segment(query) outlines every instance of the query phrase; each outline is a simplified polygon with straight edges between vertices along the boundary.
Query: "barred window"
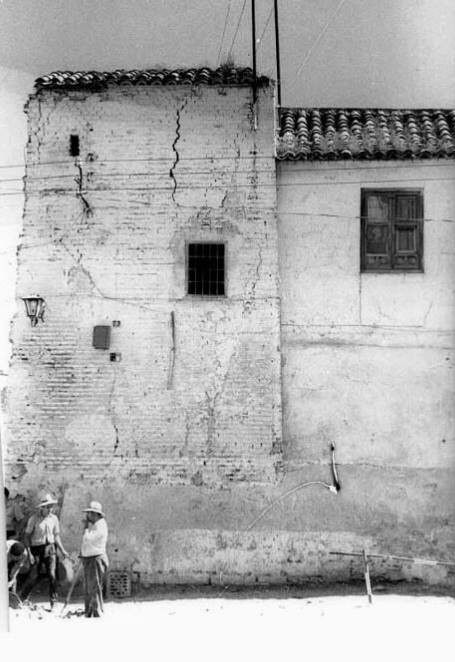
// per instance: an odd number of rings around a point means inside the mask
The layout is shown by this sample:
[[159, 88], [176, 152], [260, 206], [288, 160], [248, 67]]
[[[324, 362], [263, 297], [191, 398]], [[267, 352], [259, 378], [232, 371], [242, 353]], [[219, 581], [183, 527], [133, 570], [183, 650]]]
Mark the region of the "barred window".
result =
[[423, 191], [411, 190], [389, 190], [363, 189], [361, 200], [361, 271], [423, 271]]
[[225, 294], [225, 245], [222, 243], [190, 243], [188, 246], [188, 294], [194, 295], [221, 296]]

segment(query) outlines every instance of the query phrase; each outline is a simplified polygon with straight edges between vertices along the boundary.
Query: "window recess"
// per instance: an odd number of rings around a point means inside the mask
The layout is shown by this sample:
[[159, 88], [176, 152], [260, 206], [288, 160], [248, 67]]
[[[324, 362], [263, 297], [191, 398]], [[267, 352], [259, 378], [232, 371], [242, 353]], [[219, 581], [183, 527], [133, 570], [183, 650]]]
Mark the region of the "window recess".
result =
[[423, 271], [423, 193], [419, 190], [391, 190], [363, 189], [361, 199], [361, 271], [385, 272], [396, 271]]
[[225, 296], [225, 245], [222, 243], [188, 243], [187, 270], [187, 274], [188, 294], [192, 295], [211, 296]]

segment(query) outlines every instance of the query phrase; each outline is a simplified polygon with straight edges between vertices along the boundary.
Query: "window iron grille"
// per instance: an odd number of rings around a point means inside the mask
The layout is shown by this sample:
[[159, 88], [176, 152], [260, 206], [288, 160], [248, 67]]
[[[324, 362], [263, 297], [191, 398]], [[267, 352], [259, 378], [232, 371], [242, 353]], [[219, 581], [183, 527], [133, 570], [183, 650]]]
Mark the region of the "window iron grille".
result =
[[188, 246], [188, 294], [192, 295], [211, 296], [225, 296], [225, 245], [222, 243], [190, 243]]

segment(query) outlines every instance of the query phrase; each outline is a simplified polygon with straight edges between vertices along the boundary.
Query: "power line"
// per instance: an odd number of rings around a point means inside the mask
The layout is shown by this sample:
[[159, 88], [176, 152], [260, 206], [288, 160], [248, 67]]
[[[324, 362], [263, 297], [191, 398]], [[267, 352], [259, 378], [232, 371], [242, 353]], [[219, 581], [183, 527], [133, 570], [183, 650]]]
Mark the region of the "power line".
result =
[[[272, 156], [259, 155], [237, 156], [217, 156], [213, 155], [207, 156], [197, 157], [187, 157], [181, 156], [178, 162], [187, 161], [201, 161], [246, 160], [254, 160], [275, 158]], [[109, 163], [147, 162], [169, 162], [173, 160], [173, 157], [149, 157], [147, 158], [122, 158], [97, 160], [93, 162], [84, 163], [87, 167], [91, 167], [102, 164]], [[29, 169], [44, 166], [59, 165], [74, 166], [74, 162], [66, 160], [60, 161], [45, 161], [37, 163], [5, 164], [0, 165], [0, 169], [20, 168]]]
[[339, 4], [333, 13], [329, 18], [325, 24], [323, 28], [305, 56], [303, 61], [297, 70], [296, 77], [300, 74], [304, 67], [306, 65], [315, 49], [329, 28], [332, 21], [336, 16], [339, 12], [347, 0], [340, 0]]
[[262, 32], [260, 37], [257, 41], [258, 48], [260, 47], [266, 31], [270, 22], [273, 12], [273, 6], [272, 6]]
[[225, 19], [222, 35], [217, 59], [217, 67], [219, 66], [221, 53], [225, 35], [227, 25], [230, 13], [231, 7], [231, 0], [229, 0], [229, 2]]
[[[278, 209], [276, 213], [278, 217], [288, 216], [305, 217], [310, 217], [317, 221], [320, 218], [349, 220], [358, 221], [362, 219], [362, 215], [350, 214], [338, 214], [322, 212], [318, 211], [308, 212], [301, 210], [291, 210], [287, 211]], [[416, 220], [427, 223], [455, 223], [455, 219], [447, 218], [424, 217]], [[202, 205], [177, 205], [181, 210], [200, 210]], [[256, 206], [254, 210], [272, 213], [272, 208], [257, 208]], [[100, 189], [92, 192], [107, 192], [125, 189]], [[25, 247], [46, 245], [53, 242], [54, 240], [49, 240], [51, 241], [38, 244], [31, 244]], [[18, 226], [18, 223], [12, 223], [8, 224], [0, 224], [0, 228], [6, 226]], [[82, 214], [80, 214], [70, 221], [74, 223], [82, 218]], [[207, 210], [215, 212], [218, 208], [207, 207]], [[245, 208], [241, 205], [231, 207], [233, 209]], [[63, 237], [70, 232], [70, 231], [64, 233]], [[126, 189], [134, 191], [138, 189]], [[70, 193], [72, 190], [65, 190]], [[185, 187], [189, 189], [193, 187]], [[139, 189], [141, 191], [145, 189]]]
[[[351, 180], [343, 180], [345, 181], [299, 183], [301, 184], [275, 182], [270, 184], [264, 183], [258, 183], [254, 185], [250, 183], [244, 184], [238, 183], [232, 186], [235, 188], [259, 189], [270, 188], [288, 188], [301, 186], [305, 187], [318, 186], [335, 186], [358, 183]], [[152, 194], [156, 191], [169, 191], [173, 190], [173, 186], [162, 187], [152, 185], [147, 187], [117, 187], [95, 188], [85, 188], [84, 191], [87, 194], [103, 192], [106, 193], [120, 191], [147, 192]], [[230, 186], [219, 184], [213, 184], [209, 185], [179, 185], [177, 190], [215, 190], [220, 189], [225, 191]], [[425, 179], [415, 177], [413, 178], [400, 179], [400, 186], [405, 182], [412, 182], [420, 185], [422, 181], [426, 182], [435, 181], [439, 182], [448, 181], [454, 182], [455, 177], [451, 177], [445, 178], [441, 177], [431, 178], [426, 177]], [[39, 194], [75, 192], [72, 188], [55, 188], [49, 189], [27, 190], [27, 194], [30, 195], [35, 193]], [[4, 192], [0, 192], [0, 196], [17, 195], [22, 195], [24, 191], [8, 191]], [[395, 183], [389, 179], [380, 180], [376, 179], [371, 184], [383, 184], [392, 185]], [[368, 185], [368, 181], [361, 184], [364, 187]]]
[[[241, 161], [246, 160], [250, 161], [264, 159], [276, 159], [280, 162], [288, 162], [312, 164], [324, 164], [329, 169], [349, 169], [347, 165], [353, 161], [349, 160], [342, 160], [343, 166], [336, 165], [341, 161], [317, 160], [279, 159], [274, 155], [221, 156], [213, 156], [189, 157], [180, 157], [179, 162], [210, 161]], [[392, 163], [394, 168], [401, 167], [417, 167], [421, 165], [422, 167], [441, 166], [455, 163], [453, 158], [423, 159], [419, 161], [409, 159], [396, 159], [388, 161], [379, 161], [383, 165], [373, 166], [362, 166], [358, 165], [349, 167], [351, 169], [364, 169], [383, 168]], [[167, 162], [173, 161], [171, 157], [150, 157], [148, 158], [122, 158], [98, 160], [92, 163], [81, 163], [88, 169], [101, 165], [111, 163], [144, 163]], [[0, 165], [0, 169], [23, 168], [28, 171], [33, 168], [38, 168], [46, 166], [65, 165], [72, 168], [75, 165], [67, 160], [61, 161], [45, 161], [37, 163], [27, 164], [6, 164]], [[26, 175], [15, 178], [19, 181], [23, 180]], [[374, 159], [366, 162], [372, 164], [378, 160]], [[436, 159], [438, 163], [428, 163]]]
[[[374, 161], [368, 162], [370, 165], [360, 165], [360, 162], [355, 162], [359, 165], [349, 165], [353, 161], [342, 161], [343, 165], [337, 165], [332, 161], [301, 161], [307, 164], [306, 168], [296, 167], [302, 162], [291, 160], [278, 160], [278, 168], [281, 163], [293, 163], [292, 169], [294, 173], [309, 172], [310, 167], [315, 165], [318, 167], [312, 172], [355, 171], [367, 170], [365, 171], [383, 170], [389, 167], [393, 170], [455, 166], [455, 161], [451, 159], [441, 159], [436, 162], [406, 160], [402, 161], [380, 161], [378, 165], [374, 165]], [[132, 172], [128, 171], [118, 172], [96, 172], [91, 169], [90, 174], [95, 177], [129, 177], [142, 176], [167, 178], [167, 171], [159, 172]], [[57, 179], [71, 179], [76, 177], [76, 173], [54, 175], [33, 175], [24, 177], [6, 178], [0, 178], [0, 182], [29, 182]], [[227, 176], [234, 174], [265, 173], [274, 173], [273, 168], [267, 169], [257, 169], [238, 170], [227, 173]], [[214, 173], [213, 169], [208, 170], [192, 170], [188, 172], [181, 172], [182, 176]], [[239, 157], [245, 160], [251, 160], [258, 158], [269, 160], [276, 160], [275, 156], [262, 156], [252, 157]], [[218, 157], [226, 161], [237, 161], [238, 157]], [[148, 161], [147, 159], [132, 159], [131, 162], [139, 162]], [[124, 160], [119, 159], [111, 161], [118, 164]], [[202, 158], [197, 160], [206, 161], [212, 158]], [[108, 163], [109, 161], [97, 162], [100, 163]], [[50, 161], [47, 165], [54, 165]], [[64, 164], [68, 165], [66, 161], [60, 163]]]
[[244, 0], [243, 4], [239, 18], [237, 25], [228, 54], [228, 59], [231, 59], [232, 55], [232, 50], [239, 30], [241, 22], [246, 6], [246, 0]]
[[[142, 177], [168, 179], [169, 175], [167, 171], [161, 172], [95, 172], [91, 171], [91, 177], [100, 178], [116, 178], [123, 177], [127, 178], [134, 177]], [[43, 181], [67, 179], [72, 179], [77, 181], [76, 174], [45, 175], [39, 175], [33, 176], [27, 179], [28, 184], [39, 181]], [[254, 168], [256, 169], [238, 170], [234, 170], [224, 173], [226, 177], [230, 178], [233, 174], [238, 175], [269, 173], [275, 177], [275, 172], [273, 168], [266, 169]], [[221, 173], [211, 170], [192, 170], [186, 172], [180, 173], [180, 177], [199, 175], [208, 175], [213, 174], [220, 176]], [[8, 178], [0, 179], [0, 183], [5, 182], [22, 182], [23, 178]]]
[[[283, 211], [277, 210], [277, 216], [285, 216], [312, 217], [316, 220], [320, 218], [340, 219], [358, 221], [364, 218], [360, 215], [350, 214], [340, 215], [342, 214], [334, 214], [319, 212], [290, 211]], [[454, 223], [455, 219], [443, 218], [420, 218], [415, 220], [420, 222]], [[398, 221], [402, 219], [394, 219]], [[406, 218], [405, 220], [410, 220]]]

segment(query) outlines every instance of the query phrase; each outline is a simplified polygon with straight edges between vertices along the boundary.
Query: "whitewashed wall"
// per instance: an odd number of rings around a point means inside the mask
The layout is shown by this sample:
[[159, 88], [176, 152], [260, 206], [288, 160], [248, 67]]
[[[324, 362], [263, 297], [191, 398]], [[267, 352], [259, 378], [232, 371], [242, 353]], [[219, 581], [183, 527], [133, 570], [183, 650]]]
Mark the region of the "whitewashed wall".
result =
[[[318, 466], [326, 454], [327, 444], [335, 443], [343, 486], [338, 498], [337, 527], [346, 530], [363, 526], [374, 531], [375, 543], [392, 553], [408, 552], [446, 556], [455, 551], [455, 439], [454, 416], [455, 389], [454, 368], [455, 293], [455, 165], [445, 162], [423, 161], [412, 163], [280, 163], [278, 169], [279, 247], [282, 300], [282, 331], [284, 456], [287, 470]], [[360, 189], [373, 188], [422, 188], [424, 195], [424, 273], [360, 273]]]

